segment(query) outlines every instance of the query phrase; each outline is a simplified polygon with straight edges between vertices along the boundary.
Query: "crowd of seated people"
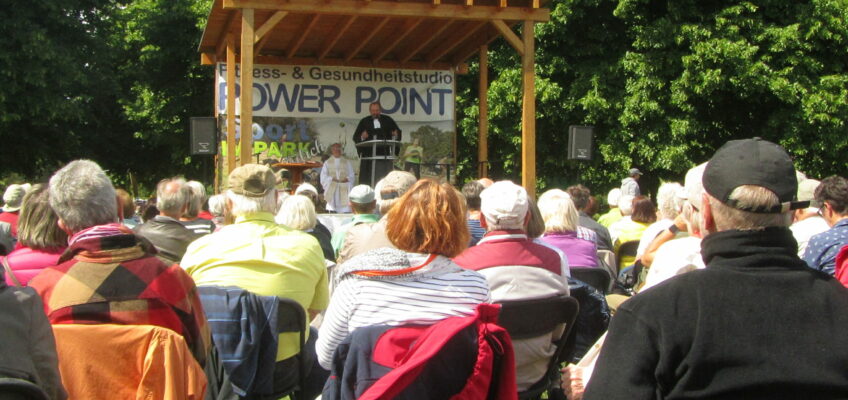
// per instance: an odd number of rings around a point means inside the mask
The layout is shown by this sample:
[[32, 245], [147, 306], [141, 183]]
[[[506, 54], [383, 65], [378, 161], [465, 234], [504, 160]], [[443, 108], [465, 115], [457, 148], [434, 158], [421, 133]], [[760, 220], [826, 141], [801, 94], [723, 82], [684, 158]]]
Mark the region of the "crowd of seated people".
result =
[[[320, 194], [307, 184], [290, 196], [278, 189], [278, 178], [268, 166], [250, 164], [232, 170], [222, 193], [207, 198], [203, 184], [178, 177], [162, 179], [147, 207], [113, 185], [107, 174], [93, 161], [78, 160], [65, 165], [44, 184], [12, 185], [5, 190], [0, 236], [5, 238], [0, 298], [5, 332], [0, 348], [0, 377], [36, 385], [50, 400], [78, 396], [100, 382], [95, 378], [83, 382], [61, 371], [82, 361], [62, 355], [74, 353], [70, 331], [52, 326], [77, 326], [93, 338], [116, 327], [150, 326], [169, 331], [178, 340], [166, 356], [190, 364], [179, 384], [197, 386], [185, 398], [234, 399], [289, 395], [298, 400], [319, 397], [338, 357], [339, 346], [359, 328], [379, 326], [429, 326], [480, 314], [482, 304], [569, 296], [572, 269], [623, 270], [637, 264], [641, 272], [632, 294], [607, 297], [616, 310], [607, 332], [581, 364], [563, 369], [562, 391], [571, 399], [662, 398], [843, 398], [848, 389], [844, 366], [848, 357], [835, 340], [848, 329], [848, 317], [831, 311], [848, 307], [848, 233], [848, 180], [838, 175], [815, 181], [797, 172], [781, 146], [758, 139], [729, 142], [708, 161], [687, 171], [683, 184], [664, 182], [654, 195], [621, 195], [617, 188], [606, 197], [611, 208], [597, 220], [595, 198], [584, 184], [544, 191], [536, 203], [524, 188], [509, 181], [470, 181], [461, 188], [393, 170], [373, 188], [361, 184], [350, 191], [351, 214], [332, 230], [320, 223]], [[508, 366], [517, 391], [525, 391], [548, 375], [550, 360], [557, 353], [556, 339], [573, 328], [560, 325], [545, 335], [511, 340]], [[285, 330], [281, 299], [290, 299], [306, 318], [296, 331]], [[638, 240], [638, 251], [612, 267], [604, 255]], [[109, 370], [111, 364], [92, 353], [92, 377]], [[154, 331], [120, 337], [146, 336], [145, 347], [166, 340]], [[234, 347], [224, 343], [227, 335], [239, 338]], [[174, 390], [172, 382], [148, 390]]]

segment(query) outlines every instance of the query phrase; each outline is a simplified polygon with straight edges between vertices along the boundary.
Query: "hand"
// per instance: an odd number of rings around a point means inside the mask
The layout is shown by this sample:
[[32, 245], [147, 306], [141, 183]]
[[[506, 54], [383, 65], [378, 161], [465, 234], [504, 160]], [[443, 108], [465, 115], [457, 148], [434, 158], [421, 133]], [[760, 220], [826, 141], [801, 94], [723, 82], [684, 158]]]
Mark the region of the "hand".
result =
[[561, 370], [562, 376], [562, 381], [561, 386], [566, 395], [569, 400], [582, 400], [583, 395], [585, 388], [583, 378], [583, 367], [579, 367], [575, 365], [569, 365]]
[[361, 140], [367, 140], [369, 136], [366, 130], [361, 133]]

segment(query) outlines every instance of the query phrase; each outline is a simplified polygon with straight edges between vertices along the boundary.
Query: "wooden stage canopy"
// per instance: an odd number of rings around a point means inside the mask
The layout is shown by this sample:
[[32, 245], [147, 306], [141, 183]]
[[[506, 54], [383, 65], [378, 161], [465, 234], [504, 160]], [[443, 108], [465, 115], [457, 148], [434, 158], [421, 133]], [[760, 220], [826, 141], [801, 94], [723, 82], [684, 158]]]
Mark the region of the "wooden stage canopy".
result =
[[[550, 13], [544, 6], [547, 1], [533, 0], [214, 0], [199, 47], [202, 64], [227, 63], [227, 93], [235, 92], [237, 62], [246, 69], [252, 69], [254, 64], [322, 65], [408, 69], [452, 70], [462, 74], [467, 71], [466, 61], [476, 55], [480, 56], [480, 113], [479, 176], [486, 176], [488, 163], [487, 139], [487, 46], [494, 39], [502, 37], [522, 56], [523, 78], [522, 148], [522, 184], [531, 195], [535, 194], [535, 164], [534, 23], [549, 21]], [[235, 96], [227, 96], [228, 140], [228, 169], [236, 166], [235, 137]], [[243, 91], [241, 103], [240, 117], [242, 126], [252, 126], [252, 91]], [[253, 87], [253, 74], [239, 74], [240, 87]], [[241, 154], [250, 154], [252, 146], [250, 135], [241, 140]], [[523, 24], [522, 35], [515, 34], [513, 27]], [[240, 164], [250, 163], [250, 157], [240, 157]]]

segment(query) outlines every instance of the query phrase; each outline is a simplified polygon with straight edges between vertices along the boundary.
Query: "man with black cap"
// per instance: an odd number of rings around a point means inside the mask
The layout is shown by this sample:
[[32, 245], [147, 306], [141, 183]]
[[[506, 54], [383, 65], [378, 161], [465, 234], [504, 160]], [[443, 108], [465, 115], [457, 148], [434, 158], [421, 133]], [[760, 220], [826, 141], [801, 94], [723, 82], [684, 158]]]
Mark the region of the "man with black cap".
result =
[[808, 268], [797, 255], [797, 245], [789, 228], [792, 210], [807, 205], [793, 201], [798, 184], [791, 159], [784, 149], [773, 143], [756, 138], [729, 142], [719, 150], [707, 164], [702, 180], [705, 193], [699, 206], [705, 235], [700, 250], [707, 268], [673, 277], [623, 303], [612, 320], [608, 334], [583, 399], [644, 399], [739, 398], [752, 399], [803, 398], [826, 399], [845, 398], [848, 390], [845, 367], [848, 363], [848, 347], [841, 344], [848, 327], [848, 290], [827, 274]]
[[636, 197], [641, 194], [639, 185], [638, 181], [642, 174], [640, 170], [636, 168], [631, 168], [628, 173], [628, 177], [622, 180], [621, 187], [620, 186], [622, 196], [629, 196]]

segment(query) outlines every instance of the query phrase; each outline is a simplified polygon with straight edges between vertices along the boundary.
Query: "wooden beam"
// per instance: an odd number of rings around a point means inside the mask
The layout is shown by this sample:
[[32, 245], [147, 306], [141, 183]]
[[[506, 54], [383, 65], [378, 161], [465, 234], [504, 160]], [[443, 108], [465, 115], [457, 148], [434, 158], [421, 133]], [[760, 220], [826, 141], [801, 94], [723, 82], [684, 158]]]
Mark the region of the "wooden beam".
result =
[[535, 89], [535, 73], [534, 69], [535, 61], [534, 26], [533, 21], [524, 21], [522, 35], [525, 52], [522, 58], [523, 103], [522, 110], [522, 185], [530, 197], [535, 198], [536, 180], [536, 134]]
[[226, 50], [227, 80], [226, 91], [227, 95], [226, 100], [227, 138], [227, 169], [228, 173], [236, 168], [236, 111], [236, 73], [235, 34], [231, 32], [226, 36]]
[[441, 26], [436, 29], [436, 31], [431, 34], [427, 37], [422, 40], [415, 46], [411, 47], [409, 51], [400, 58], [400, 62], [404, 63], [408, 62], [412, 57], [442, 34], [454, 21], [445, 21]]
[[318, 56], [319, 61], [325, 58], [327, 54], [331, 51], [340, 38], [345, 34], [351, 25], [355, 22], [357, 18], [356, 16], [352, 16], [347, 18], [340, 28], [336, 30], [335, 34], [327, 41], [324, 47], [321, 51]]
[[285, 65], [309, 65], [342, 66], [373, 68], [405, 69], [440, 70], [447, 70], [456, 67], [460, 63], [438, 62], [429, 65], [425, 62], [414, 61], [402, 62], [394, 60], [383, 60], [379, 62], [373, 62], [369, 59], [354, 59], [348, 62], [341, 58], [326, 58], [320, 61], [314, 57], [297, 57], [289, 59], [282, 55], [271, 55], [266, 54], [255, 56], [255, 64]]
[[255, 42], [257, 42], [261, 39], [279, 23], [288, 13], [284, 11], [277, 11], [261, 26], [256, 30], [255, 35]]
[[524, 52], [524, 45], [521, 40], [506, 23], [502, 20], [494, 20], [490, 22], [496, 28], [507, 41], [519, 54], [523, 56]]
[[216, 59], [223, 58], [227, 43], [226, 39], [227, 35], [231, 31], [234, 21], [239, 13], [235, 11], [229, 11], [227, 20], [222, 30], [216, 43], [218, 44], [215, 50]]
[[223, 9], [230, 9], [249, 8], [256, 9], [286, 11], [294, 13], [309, 13], [364, 16], [430, 18], [470, 20], [490, 20], [495, 19], [519, 21], [526, 20], [541, 22], [546, 22], [550, 20], [550, 10], [542, 8], [517, 7], [483, 6], [479, 5], [470, 7], [463, 4], [441, 4], [377, 1], [364, 2], [359, 0], [328, 0], [321, 2], [313, 0], [223, 0]]
[[[427, 62], [431, 64], [436, 62], [439, 59], [453, 50], [462, 43], [460, 40], [454, 40], [452, 41], [445, 41], [430, 52], [427, 56]], [[454, 36], [458, 37], [467, 37], [475, 33], [484, 26], [486, 25], [486, 21], [481, 21], [477, 22], [471, 22], [459, 33]]]
[[480, 48], [479, 65], [480, 69], [479, 74], [479, 117], [478, 140], [478, 174], [479, 178], [488, 177], [488, 46], [485, 45]]
[[388, 17], [384, 17], [379, 22], [376, 27], [370, 28], [370, 30], [354, 49], [349, 52], [345, 57], [345, 62], [350, 62], [361, 50], [386, 24], [390, 18]]
[[200, 54], [201, 58], [201, 65], [212, 65], [216, 64], [218, 59], [214, 53], [210, 52], [204, 52]]
[[453, 64], [458, 65], [465, 62], [470, 58], [478, 54], [480, 47], [489, 44], [500, 36], [496, 33], [492, 27], [478, 32], [473, 38], [467, 41], [467, 44], [461, 47], [454, 52], [455, 56], [450, 60]]
[[420, 25], [423, 19], [408, 19], [406, 23], [402, 29], [399, 35], [394, 36], [388, 43], [381, 47], [384, 48], [380, 51], [375, 58], [374, 56], [374, 61], [380, 61], [390, 52], [403, 40]]
[[314, 27], [319, 19], [320, 15], [316, 14], [313, 14], [308, 17], [304, 27], [301, 30], [300, 35], [289, 49], [287, 53], [287, 58], [292, 58], [299, 49]]
[[255, 42], [254, 33], [254, 9], [249, 8], [242, 10], [241, 56], [240, 69], [240, 143], [241, 147], [240, 156], [240, 165], [250, 164], [253, 151], [252, 136], [252, 103], [253, 81], [253, 70], [254, 60], [253, 47]]

